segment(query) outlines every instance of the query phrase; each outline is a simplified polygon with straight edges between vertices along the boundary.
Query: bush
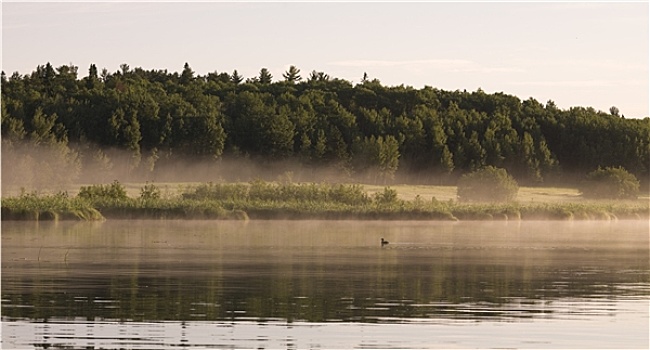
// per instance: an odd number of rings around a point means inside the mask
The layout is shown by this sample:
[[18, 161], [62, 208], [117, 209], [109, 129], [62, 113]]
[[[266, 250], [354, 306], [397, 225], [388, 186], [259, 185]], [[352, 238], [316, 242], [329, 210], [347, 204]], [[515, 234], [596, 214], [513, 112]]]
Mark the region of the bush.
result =
[[599, 167], [598, 169], [588, 174], [579, 191], [586, 198], [603, 199], [636, 199], [639, 193], [640, 184], [637, 178], [622, 167], [612, 168], [614, 167], [607, 167], [603, 169]]
[[460, 201], [475, 201], [498, 202], [506, 202], [515, 200], [518, 193], [519, 187], [516, 181], [509, 175], [505, 169], [497, 168], [491, 166], [487, 166], [462, 176], [457, 185], [457, 196]]
[[146, 183], [145, 186], [142, 187], [140, 192], [140, 196], [141, 200], [146, 200], [144, 201], [152, 200], [156, 200], [160, 199], [161, 193], [159, 188], [153, 184]]
[[124, 186], [120, 184], [116, 179], [112, 184], [104, 185], [100, 185], [82, 186], [78, 194], [78, 197], [90, 200], [104, 199], [119, 200], [124, 200], [128, 198]]
[[363, 205], [367, 204], [371, 201], [368, 196], [363, 187], [363, 186], [354, 184], [348, 185], [339, 184], [328, 187], [328, 196], [329, 200], [336, 203], [340, 203], [350, 205]]
[[397, 191], [388, 187], [385, 187], [383, 191], [375, 193], [375, 202], [378, 204], [392, 204], [397, 203], [398, 199]]

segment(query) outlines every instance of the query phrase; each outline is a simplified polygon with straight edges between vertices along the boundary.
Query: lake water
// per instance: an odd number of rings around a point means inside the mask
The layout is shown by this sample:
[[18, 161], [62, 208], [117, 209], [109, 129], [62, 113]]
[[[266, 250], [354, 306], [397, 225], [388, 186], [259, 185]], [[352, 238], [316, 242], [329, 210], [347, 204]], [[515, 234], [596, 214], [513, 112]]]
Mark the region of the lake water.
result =
[[[108, 221], [99, 223], [2, 222], [2, 348], [166, 349], [175, 347], [198, 348], [336, 349], [364, 348], [649, 348], [650, 286], [649, 223], [641, 221], [595, 222], [404, 222], [252, 221], [248, 222], [194, 221]], [[382, 247], [379, 243], [382, 236], [391, 243]]]

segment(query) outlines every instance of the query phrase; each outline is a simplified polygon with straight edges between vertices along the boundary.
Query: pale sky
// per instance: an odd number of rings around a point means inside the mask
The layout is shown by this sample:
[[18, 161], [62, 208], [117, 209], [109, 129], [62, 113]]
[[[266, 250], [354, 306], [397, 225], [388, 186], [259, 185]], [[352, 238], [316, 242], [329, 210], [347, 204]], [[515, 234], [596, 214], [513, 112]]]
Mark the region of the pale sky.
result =
[[216, 71], [231, 73], [235, 69], [246, 78], [255, 76], [266, 66], [278, 81], [290, 65], [296, 65], [305, 79], [313, 69], [357, 84], [365, 73], [389, 86], [402, 85], [421, 88], [426, 85], [445, 90], [504, 92], [524, 100], [532, 97], [542, 103], [552, 100], [562, 109], [580, 105], [606, 111], [614, 105], [628, 118], [648, 116], [649, 94], [649, 2], [489, 2], [359, 2], [353, 3], [331, 2], [94, 2], [33, 3], [3, 1], [2, 6], [2, 69], [8, 76], [13, 73], [28, 74], [49, 61], [55, 67], [71, 63], [79, 67], [79, 77], [86, 76], [91, 63], [115, 73], [124, 62], [132, 68], [182, 70], [186, 61], [198, 75]]

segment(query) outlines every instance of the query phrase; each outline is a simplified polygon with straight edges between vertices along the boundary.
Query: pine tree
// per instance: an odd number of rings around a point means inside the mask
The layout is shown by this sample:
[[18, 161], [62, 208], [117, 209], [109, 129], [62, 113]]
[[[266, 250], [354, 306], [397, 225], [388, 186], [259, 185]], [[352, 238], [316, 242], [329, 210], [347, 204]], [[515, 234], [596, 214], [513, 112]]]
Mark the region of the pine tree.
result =
[[234, 70], [231, 77], [231, 81], [237, 85], [241, 83], [244, 79], [242, 76], [241, 77], [237, 71], [238, 70]]
[[299, 75], [300, 71], [301, 70], [295, 67], [296, 66], [291, 65], [288, 71], [283, 74], [283, 76], [287, 82], [292, 83], [296, 82], [301, 80], [301, 76]]
[[262, 68], [260, 71], [259, 79], [259, 83], [264, 84], [270, 84], [272, 81], [272, 76], [270, 72], [269, 72], [267, 68]]
[[194, 78], [194, 73], [187, 62], [184, 64], [184, 68], [181, 74], [180, 81], [181, 84], [185, 85], [190, 83]]

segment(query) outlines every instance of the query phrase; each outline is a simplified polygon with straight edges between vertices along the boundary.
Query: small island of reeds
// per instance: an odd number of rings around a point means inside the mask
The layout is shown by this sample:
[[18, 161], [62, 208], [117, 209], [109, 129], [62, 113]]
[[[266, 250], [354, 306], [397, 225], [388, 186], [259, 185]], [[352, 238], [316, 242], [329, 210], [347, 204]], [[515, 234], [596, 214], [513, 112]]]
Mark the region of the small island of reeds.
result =
[[632, 200], [585, 200], [576, 191], [551, 188], [521, 188], [518, 200], [506, 202], [463, 202], [456, 199], [454, 186], [421, 186], [399, 185], [389, 187], [353, 184], [271, 182], [258, 180], [247, 183], [214, 183], [157, 185], [149, 183], [125, 186], [116, 181], [110, 184], [82, 186], [74, 195], [64, 192], [45, 194], [23, 192], [17, 195], [2, 199], [2, 220], [100, 220], [123, 219], [188, 219], [211, 220], [457, 220], [601, 220], [650, 219], [650, 207], [647, 198]]

